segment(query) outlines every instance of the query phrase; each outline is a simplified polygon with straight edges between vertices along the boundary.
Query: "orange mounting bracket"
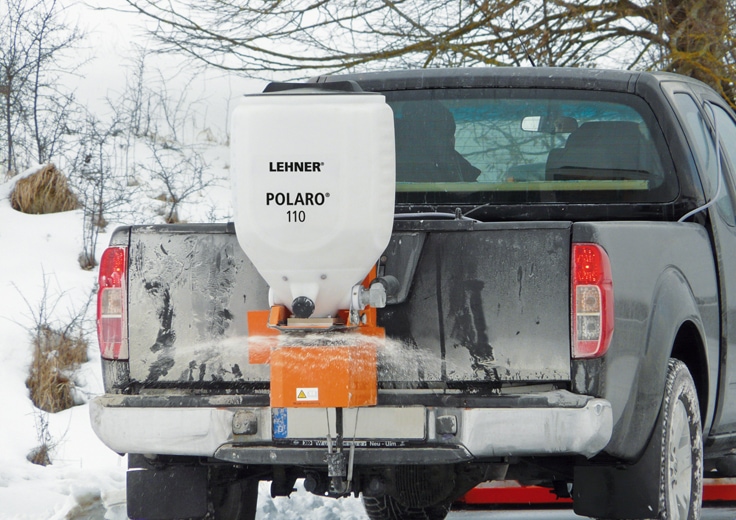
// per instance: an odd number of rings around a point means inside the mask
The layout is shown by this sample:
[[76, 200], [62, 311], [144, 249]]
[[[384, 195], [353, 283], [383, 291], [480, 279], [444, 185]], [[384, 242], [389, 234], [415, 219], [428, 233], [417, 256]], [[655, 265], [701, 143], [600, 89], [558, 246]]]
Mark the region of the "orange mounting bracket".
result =
[[[376, 325], [377, 319], [376, 309], [369, 307], [360, 311], [358, 324], [350, 323], [350, 311], [339, 311], [337, 318], [293, 320], [287, 308], [277, 304], [269, 310], [249, 311], [248, 316], [248, 355], [250, 364], [270, 364], [270, 394], [272, 407], [347, 407], [374, 406], [377, 401], [377, 351], [380, 340], [385, 334], [384, 329]], [[375, 267], [362, 284], [368, 288], [375, 275]], [[328, 341], [320, 342], [322, 334]]]

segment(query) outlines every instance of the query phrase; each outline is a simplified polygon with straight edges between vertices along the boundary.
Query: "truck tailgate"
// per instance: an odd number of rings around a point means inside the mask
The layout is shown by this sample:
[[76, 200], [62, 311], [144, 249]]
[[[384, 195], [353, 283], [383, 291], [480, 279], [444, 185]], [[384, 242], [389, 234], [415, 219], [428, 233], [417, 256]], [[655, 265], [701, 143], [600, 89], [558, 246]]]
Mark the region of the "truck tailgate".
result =
[[[394, 234], [380, 265], [384, 274], [397, 276], [402, 290], [379, 313], [379, 324], [385, 327], [389, 339], [379, 355], [379, 381], [399, 383], [473, 381], [562, 381], [570, 379], [569, 265], [570, 223], [513, 223], [485, 224], [457, 221], [397, 222]], [[136, 304], [129, 306], [130, 380], [150, 385], [172, 382], [200, 385], [264, 382], [269, 380], [269, 365], [248, 363], [247, 311], [268, 309], [268, 287], [238, 245], [232, 226], [218, 225], [131, 227], [128, 299]]]
[[183, 226], [152, 226], [131, 228], [129, 251], [130, 262], [128, 283], [129, 323], [130, 373], [131, 380], [148, 384], [172, 381], [196, 384], [241, 381], [268, 381], [268, 365], [248, 365], [247, 341], [247, 311], [268, 308], [267, 286], [238, 244], [232, 227], [223, 225]]
[[400, 342], [399, 349], [390, 344], [386, 351], [389, 356], [396, 352], [395, 362], [385, 364], [381, 379], [443, 381], [535, 381], [568, 380], [570, 376], [570, 314], [569, 289], [571, 224], [566, 222], [496, 223], [492, 224], [451, 221], [420, 222], [399, 222], [384, 257], [385, 274], [392, 274], [400, 280], [402, 289], [396, 300], [381, 313], [379, 323], [386, 328], [388, 336]]

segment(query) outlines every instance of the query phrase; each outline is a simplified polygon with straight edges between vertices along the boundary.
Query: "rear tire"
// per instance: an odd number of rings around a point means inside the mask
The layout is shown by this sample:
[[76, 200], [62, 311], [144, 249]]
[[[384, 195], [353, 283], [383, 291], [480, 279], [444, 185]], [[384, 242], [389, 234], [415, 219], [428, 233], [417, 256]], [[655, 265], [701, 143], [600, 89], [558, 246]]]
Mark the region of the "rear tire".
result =
[[685, 363], [672, 358], [669, 363], [664, 398], [656, 427], [661, 433], [660, 466], [659, 520], [696, 520], [700, 518], [703, 479], [703, 448], [699, 406], [694, 383]]
[[699, 407], [695, 385], [686, 365], [678, 360], [671, 358], [668, 362], [660, 408], [649, 440], [640, 459], [633, 464], [625, 466], [592, 464], [577, 466], [574, 473], [573, 496], [575, 513], [582, 516], [604, 519], [617, 519], [696, 520], [700, 518], [703, 478], [703, 446]]
[[363, 495], [362, 499], [365, 509], [367, 515], [370, 520], [444, 520], [449, 512], [451, 505], [450, 503], [417, 508], [410, 508], [403, 505], [390, 495], [370, 496]]

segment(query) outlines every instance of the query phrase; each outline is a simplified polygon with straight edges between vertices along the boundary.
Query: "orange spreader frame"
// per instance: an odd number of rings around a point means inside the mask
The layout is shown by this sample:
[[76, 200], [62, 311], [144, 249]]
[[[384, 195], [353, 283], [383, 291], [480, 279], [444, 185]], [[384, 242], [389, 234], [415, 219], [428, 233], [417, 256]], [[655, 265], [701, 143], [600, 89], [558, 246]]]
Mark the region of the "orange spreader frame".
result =
[[358, 346], [280, 347], [271, 351], [271, 407], [344, 407], [372, 406], [377, 403], [376, 345]]
[[[270, 364], [270, 403], [272, 407], [350, 407], [373, 406], [377, 403], [377, 340], [384, 337], [384, 329], [376, 326], [376, 310], [368, 307], [363, 313], [363, 321], [345, 333], [346, 343], [337, 346], [313, 344], [306, 346], [291, 344], [289, 332], [278, 328], [288, 317], [288, 310], [282, 306], [275, 306], [271, 309], [248, 312], [249, 342], [248, 355], [250, 364]], [[347, 322], [347, 312], [341, 312], [341, 318]], [[330, 332], [332, 340], [342, 332]], [[319, 329], [314, 329], [315, 333], [312, 338], [319, 338]], [[366, 280], [365, 285], [376, 275], [372, 273]]]

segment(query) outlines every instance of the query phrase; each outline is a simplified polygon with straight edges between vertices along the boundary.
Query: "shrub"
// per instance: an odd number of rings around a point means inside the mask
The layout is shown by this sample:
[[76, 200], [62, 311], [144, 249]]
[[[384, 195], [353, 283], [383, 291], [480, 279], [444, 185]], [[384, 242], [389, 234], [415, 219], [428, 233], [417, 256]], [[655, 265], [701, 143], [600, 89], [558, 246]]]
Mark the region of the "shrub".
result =
[[62, 331], [55, 330], [46, 325], [41, 325], [37, 330], [33, 342], [34, 349], [32, 362], [26, 384], [30, 391], [30, 397], [36, 407], [42, 410], [53, 413], [67, 409], [75, 405], [72, 392], [74, 384], [71, 377], [74, 371], [87, 360], [87, 341], [81, 334], [76, 336]]
[[44, 443], [35, 448], [27, 455], [27, 459], [32, 463], [37, 465], [46, 466], [51, 465], [50, 453], [51, 447], [47, 444]]
[[80, 310], [72, 312], [68, 318], [62, 320], [52, 318], [64, 293], [55, 297], [49, 296], [49, 278], [44, 272], [42, 294], [37, 304], [33, 305], [20, 293], [30, 312], [33, 324], [27, 328], [31, 336], [32, 358], [26, 382], [34, 407], [34, 414], [38, 444], [26, 457], [35, 464], [46, 465], [51, 464], [51, 453], [56, 446], [49, 429], [48, 414], [58, 412], [73, 406], [79, 395], [75, 388], [76, 373], [81, 364], [87, 361], [88, 342], [84, 333], [84, 320], [92, 300], [91, 295]]
[[11, 204], [14, 209], [29, 214], [46, 214], [73, 210], [80, 207], [77, 196], [70, 189], [66, 177], [52, 164], [48, 164], [36, 173], [18, 181], [11, 195]]
[[53, 441], [49, 430], [48, 413], [38, 410], [34, 411], [36, 426], [36, 430], [39, 444], [27, 454], [27, 460], [34, 464], [46, 466], [51, 464], [51, 451], [55, 449], [56, 445]]

